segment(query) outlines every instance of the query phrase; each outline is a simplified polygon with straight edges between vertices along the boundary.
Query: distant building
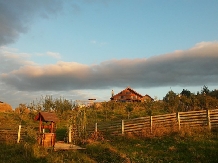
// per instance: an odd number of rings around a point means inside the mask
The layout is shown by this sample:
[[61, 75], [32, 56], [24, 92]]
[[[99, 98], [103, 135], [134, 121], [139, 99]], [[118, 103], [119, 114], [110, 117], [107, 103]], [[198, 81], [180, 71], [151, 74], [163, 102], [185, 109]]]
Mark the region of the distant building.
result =
[[110, 99], [111, 101], [122, 102], [140, 102], [149, 101], [153, 101], [153, 98], [152, 98], [148, 95], [147, 94], [144, 96], [138, 93], [131, 88], [129, 87], [127, 87], [127, 88], [123, 90], [117, 94], [113, 95], [113, 89], [112, 92], [112, 97]]

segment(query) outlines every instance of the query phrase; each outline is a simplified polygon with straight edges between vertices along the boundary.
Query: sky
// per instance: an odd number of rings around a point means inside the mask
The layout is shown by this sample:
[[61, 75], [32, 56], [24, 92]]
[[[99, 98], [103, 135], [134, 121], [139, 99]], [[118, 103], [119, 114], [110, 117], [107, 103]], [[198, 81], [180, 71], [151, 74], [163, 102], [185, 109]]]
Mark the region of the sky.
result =
[[47, 95], [57, 98], [62, 97], [69, 100], [87, 100], [94, 97], [99, 101], [109, 101], [112, 89], [116, 95], [128, 86], [143, 95], [147, 94], [156, 99], [161, 99], [171, 90], [179, 94], [184, 88], [194, 93], [200, 92], [205, 84], [211, 90], [218, 89], [218, 0], [212, 0], [208, 1], [202, 0], [99, 0], [37, 0], [33, 1], [27, 0], [0, 0], [0, 101], [8, 103], [14, 108], [21, 104], [28, 104]]

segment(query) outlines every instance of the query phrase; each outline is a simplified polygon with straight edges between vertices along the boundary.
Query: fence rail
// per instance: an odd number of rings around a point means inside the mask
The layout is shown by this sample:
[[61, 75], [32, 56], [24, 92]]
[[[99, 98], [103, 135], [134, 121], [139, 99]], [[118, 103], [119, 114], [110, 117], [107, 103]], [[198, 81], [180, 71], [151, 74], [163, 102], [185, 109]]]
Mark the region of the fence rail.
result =
[[152, 134], [153, 130], [158, 128], [163, 127], [171, 129], [177, 127], [178, 130], [185, 129], [185, 127], [189, 126], [190, 127], [197, 127], [199, 126], [208, 127], [209, 130], [214, 129], [218, 129], [218, 108], [213, 110], [189, 111], [190, 112], [181, 112], [169, 114], [160, 115], [143, 117], [125, 120], [116, 121], [112, 122], [103, 122], [90, 125], [87, 126], [87, 133], [91, 133], [95, 131], [101, 132], [104, 134], [108, 133], [113, 135], [129, 133], [135, 132], [148, 131]]
[[13, 129], [0, 129], [0, 142], [16, 142], [18, 143], [23, 140], [23, 139], [26, 135], [25, 129], [24, 131], [23, 129], [22, 131], [21, 126], [20, 124], [17, 130]]

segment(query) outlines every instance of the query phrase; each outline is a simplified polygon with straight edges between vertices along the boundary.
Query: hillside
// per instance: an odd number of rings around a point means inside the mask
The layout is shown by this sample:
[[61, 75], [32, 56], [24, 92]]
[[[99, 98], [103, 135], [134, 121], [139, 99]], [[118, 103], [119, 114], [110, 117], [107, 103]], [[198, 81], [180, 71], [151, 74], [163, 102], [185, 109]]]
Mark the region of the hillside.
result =
[[[80, 139], [77, 145], [86, 148], [81, 150], [55, 151], [38, 146], [36, 139], [36, 133], [32, 127], [37, 126], [37, 122], [32, 121], [34, 116], [31, 112], [21, 116], [19, 112], [15, 113], [0, 113], [0, 121], [4, 123], [4, 127], [10, 124], [22, 123], [24, 125], [29, 125], [27, 133], [30, 137], [19, 144], [15, 144], [8, 142], [0, 142], [0, 158], [3, 163], [11, 162], [16, 163], [20, 162], [33, 163], [58, 163], [62, 162], [67, 163], [79, 163], [77, 162], [86, 163], [107, 163], [118, 163], [122, 162], [125, 163], [164, 162], [185, 162], [183, 163], [192, 162], [218, 162], [217, 152], [218, 154], [218, 136], [217, 131], [209, 132], [204, 128], [198, 127], [193, 129], [187, 128], [178, 132], [172, 132], [167, 135], [162, 133], [164, 133], [164, 128], [158, 135], [151, 135], [149, 136], [141, 134], [126, 134], [122, 136], [103, 135], [100, 133], [93, 134], [85, 139]], [[102, 119], [106, 120], [113, 119], [117, 119], [120, 117], [127, 117], [126, 112], [121, 109], [113, 112], [107, 112], [107, 117], [105, 114], [105, 110], [98, 110], [97, 114], [99, 122]], [[57, 133], [66, 135], [66, 128], [70, 121], [65, 117], [59, 116], [62, 120], [58, 124], [58, 128]], [[75, 113], [69, 112], [67, 114], [76, 115], [79, 119], [85, 115], [82, 110], [77, 110]], [[92, 109], [86, 112], [87, 118], [94, 117]], [[140, 109], [137, 109], [138, 115], [140, 115]], [[61, 136], [57, 139], [61, 140]], [[130, 114], [133, 116], [134, 112]]]

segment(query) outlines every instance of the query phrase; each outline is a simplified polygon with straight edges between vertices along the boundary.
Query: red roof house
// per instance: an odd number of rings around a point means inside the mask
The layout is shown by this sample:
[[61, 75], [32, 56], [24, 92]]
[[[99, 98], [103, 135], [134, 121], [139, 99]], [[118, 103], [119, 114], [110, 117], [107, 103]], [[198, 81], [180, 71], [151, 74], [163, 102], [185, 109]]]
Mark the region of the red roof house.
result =
[[141, 102], [149, 100], [154, 100], [148, 95], [146, 95], [144, 96], [133, 90], [132, 88], [128, 87], [127, 88], [123, 90], [117, 94], [113, 95], [113, 91], [112, 90], [112, 95], [111, 99], [110, 97], [111, 101], [124, 102]]

